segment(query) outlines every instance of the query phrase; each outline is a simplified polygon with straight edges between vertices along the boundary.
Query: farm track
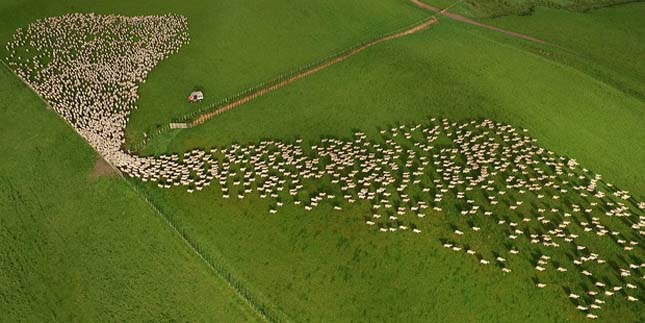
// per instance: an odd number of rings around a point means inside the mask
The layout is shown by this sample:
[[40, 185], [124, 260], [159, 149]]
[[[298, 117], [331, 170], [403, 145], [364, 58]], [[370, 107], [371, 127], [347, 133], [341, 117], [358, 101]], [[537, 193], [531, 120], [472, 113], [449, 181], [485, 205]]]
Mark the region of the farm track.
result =
[[429, 5], [419, 0], [411, 0], [411, 2], [420, 8], [431, 11], [446, 17], [450, 19], [472, 25], [483, 28], [502, 33], [509, 36], [529, 41], [536, 43], [547, 45], [552, 45], [544, 41], [531, 36], [505, 29], [482, 23], [472, 19], [457, 14], [451, 13], [447, 11], [451, 6], [445, 9], [443, 9]]
[[[197, 126], [214, 117], [227, 111], [245, 104], [267, 94], [318, 72], [343, 61], [369, 48], [378, 44], [420, 32], [427, 29], [433, 24], [438, 23], [438, 19], [434, 15], [421, 24], [400, 32], [382, 37], [334, 58], [324, 62], [311, 68], [277, 83], [260, 89], [223, 106], [213, 111], [201, 115], [189, 123], [190, 127]], [[553, 45], [549, 43], [531, 36], [485, 24], [463, 16], [448, 12], [448, 9], [462, 1], [456, 2], [444, 9], [429, 5], [419, 0], [410, 0], [412, 4], [420, 8], [448, 18], [457, 21], [505, 34], [509, 36], [544, 45]]]
[[[254, 302], [247, 290], [242, 290], [233, 283], [234, 276], [230, 273], [217, 268], [207, 255], [203, 252], [201, 247], [187, 237], [182, 228], [174, 224], [169, 215], [163, 212], [154, 204], [149, 200], [146, 194], [137, 189], [135, 185], [114, 165], [100, 156], [96, 163], [104, 162], [106, 164], [98, 167], [103, 168], [102, 173], [112, 173], [116, 176], [120, 176], [133, 192], [140, 196], [142, 200], [146, 202], [151, 211], [159, 217], [188, 249], [193, 252], [204, 265], [219, 279], [229, 286], [235, 294], [243, 303], [247, 304], [252, 311], [262, 322], [274, 322], [289, 321], [285, 314], [278, 311], [270, 310], [271, 312], [267, 313], [266, 309], [262, 309]], [[31, 84], [21, 77], [2, 60], [0, 60], [1, 68], [5, 68], [33, 92], [44, 104], [48, 110], [56, 111], [45, 98], [31, 86]], [[72, 129], [81, 138], [93, 149], [100, 155], [96, 148], [66, 119], [59, 114], [55, 114]], [[93, 170], [89, 177], [94, 178], [99, 175]], [[274, 313], [281, 319], [267, 316]], [[106, 167], [110, 167], [112, 172], [105, 169]]]
[[261, 89], [215, 110], [211, 112], [203, 114], [191, 122], [189, 126], [195, 126], [201, 124], [210, 119], [220, 114], [247, 103], [259, 97], [281, 88], [318, 72], [331, 66], [341, 62], [367, 49], [378, 44], [420, 32], [427, 29], [434, 24], [439, 23], [434, 15], [424, 22], [409, 29], [374, 40], [350, 51], [320, 64], [280, 82]]

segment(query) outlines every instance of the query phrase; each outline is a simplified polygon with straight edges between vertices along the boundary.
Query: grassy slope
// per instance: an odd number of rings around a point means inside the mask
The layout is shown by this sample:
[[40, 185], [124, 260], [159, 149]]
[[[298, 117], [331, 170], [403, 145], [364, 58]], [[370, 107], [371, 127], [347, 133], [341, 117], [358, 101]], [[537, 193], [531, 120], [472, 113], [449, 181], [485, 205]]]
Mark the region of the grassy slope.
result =
[[[140, 109], [134, 114], [126, 136], [132, 143], [141, 138], [141, 132], [156, 124], [165, 125], [174, 117], [183, 116], [212, 102], [218, 101], [307, 64], [311, 63], [366, 40], [418, 21], [425, 16], [403, 0], [353, 1], [315, 1], [302, 5], [301, 1], [279, 0], [275, 1], [223, 1], [211, 10], [184, 13], [189, 17], [192, 43], [154, 71], [141, 91]], [[187, 104], [185, 97], [195, 86], [203, 87], [208, 98], [201, 104]]]
[[511, 15], [526, 15], [531, 13], [538, 6], [543, 6], [558, 9], [565, 9], [570, 11], [585, 12], [594, 9], [619, 5], [630, 2], [639, 1], [637, 0], [514, 0], [510, 1], [504, 0], [464, 0], [464, 4], [466, 4], [467, 8], [478, 17], [495, 17]]
[[156, 141], [151, 148], [158, 151], [180, 151], [217, 144], [255, 141], [262, 137], [285, 138], [300, 136], [311, 139], [324, 135], [348, 135], [353, 128], [370, 131], [393, 122], [418, 120], [429, 115], [440, 115], [455, 119], [472, 118], [489, 118], [527, 128], [549, 148], [578, 159], [587, 166], [640, 196], [645, 195], [645, 180], [642, 163], [645, 158], [645, 150], [641, 144], [645, 135], [642, 126], [645, 122], [644, 103], [575, 69], [556, 63], [507, 43], [519, 42], [501, 35], [443, 19], [441, 24], [426, 32], [375, 48], [351, 60], [212, 120], [197, 128], [170, 133]]
[[[307, 214], [301, 208], [287, 207], [274, 216], [267, 216], [267, 203], [256, 198], [242, 200], [222, 201], [211, 189], [190, 195], [178, 189], [150, 191], [157, 203], [165, 204], [164, 209], [175, 213], [188, 233], [208, 250], [219, 250], [237, 270], [237, 275], [246, 279], [257, 290], [261, 291], [295, 321], [347, 322], [352, 321], [379, 322], [553, 322], [576, 321], [582, 318], [570, 305], [557, 288], [537, 292], [530, 278], [531, 268], [529, 263], [518, 265], [515, 275], [503, 276], [498, 269], [481, 267], [476, 261], [442, 248], [433, 230], [421, 235], [404, 234], [384, 235], [368, 229], [355, 208], [339, 213], [326, 206]], [[433, 216], [432, 226], [437, 232], [446, 233], [448, 220]], [[626, 321], [631, 321], [638, 312], [633, 309], [621, 313]]]
[[[37, 18], [74, 12], [93, 12], [107, 14], [142, 15], [149, 14], [176, 13], [188, 16], [191, 42], [153, 71], [146, 82], [140, 89], [140, 109], [133, 113], [127, 132], [127, 138], [130, 143], [138, 143], [143, 137], [143, 132], [154, 129], [159, 125], [167, 125], [174, 118], [204, 107], [208, 103], [218, 101], [302, 66], [316, 61], [359, 43], [419, 21], [427, 15], [405, 0], [315, 1], [303, 5], [301, 1], [287, 0], [257, 1], [253, 0], [221, 1], [188, 0], [178, 1], [110, 1], [104, 0], [89, 2], [79, 0], [57, 1], [32, 0], [25, 2], [12, 1], [0, 7], [0, 40], [3, 44], [17, 27], [23, 27]], [[186, 97], [194, 87], [203, 88], [207, 99], [201, 104], [187, 104]]]
[[65, 321], [70, 322], [215, 320], [234, 321], [256, 320], [253, 312], [236, 297], [230, 288], [214, 276], [127, 184], [122, 178], [90, 178], [96, 154], [60, 119], [52, 111], [47, 111], [43, 103], [5, 69], [0, 67], [0, 117], [4, 121], [0, 127], [0, 213], [0, 320], [10, 322]]
[[[645, 45], [642, 40], [645, 36], [645, 22], [642, 18], [645, 13], [645, 3], [633, 3], [582, 13], [538, 7], [529, 16], [507, 16], [480, 20], [489, 24], [531, 35], [566, 48], [572, 52], [562, 52], [557, 55], [546, 56], [544, 52], [535, 51], [547, 58], [565, 63], [606, 82], [611, 84], [625, 92], [645, 100], [645, 80], [642, 76], [645, 72], [645, 66], [642, 62]], [[468, 16], [477, 17], [478, 13], [470, 7], [462, 5], [454, 8], [455, 11]], [[433, 4], [438, 1], [426, 0]]]
[[[199, 127], [169, 134], [155, 143], [158, 151], [178, 151], [233, 142], [254, 142], [261, 138], [292, 138], [297, 136], [312, 140], [324, 135], [348, 136], [351, 129], [361, 129], [373, 133], [376, 127], [438, 115], [454, 119], [489, 118], [529, 129], [546, 147], [578, 159], [581, 163], [642, 197], [645, 191], [642, 167], [645, 151], [641, 146], [645, 119], [643, 102], [573, 68], [562, 65], [525, 50], [514, 39], [444, 19], [429, 31], [374, 48], [340, 65], [218, 117]], [[529, 278], [530, 269], [511, 277], [482, 269], [475, 263], [441, 250], [438, 243], [415, 237], [384, 236], [368, 232], [360, 219], [326, 210], [306, 214], [300, 209], [289, 209], [272, 218], [266, 215], [266, 205], [256, 200], [220, 201], [211, 190], [190, 195], [178, 190], [159, 190], [151, 186], [146, 192], [165, 209], [177, 213], [190, 235], [212, 250], [219, 250], [244, 277], [296, 319], [396, 321], [416, 320], [497, 321], [506, 322], [583, 320], [560, 291], [536, 292]], [[638, 305], [604, 313], [604, 320], [619, 315], [627, 321], [639, 321]]]

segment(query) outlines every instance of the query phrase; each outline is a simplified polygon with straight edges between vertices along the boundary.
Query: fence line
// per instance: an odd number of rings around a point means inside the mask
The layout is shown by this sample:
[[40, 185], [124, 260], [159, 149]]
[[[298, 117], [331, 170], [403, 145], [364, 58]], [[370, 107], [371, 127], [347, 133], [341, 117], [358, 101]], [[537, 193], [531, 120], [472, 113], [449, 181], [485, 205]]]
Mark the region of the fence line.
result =
[[[178, 234], [181, 239], [189, 248], [193, 252], [199, 257], [216, 276], [223, 280], [235, 293], [239, 297], [262, 319], [267, 322], [289, 322], [288, 317], [282, 312], [263, 303], [253, 296], [251, 292], [238, 280], [233, 276], [231, 272], [222, 265], [214, 261], [204, 253], [204, 249], [188, 236], [185, 231], [175, 222], [173, 218], [165, 215], [155, 204], [150, 201], [146, 195], [142, 192], [123, 175], [120, 170], [107, 160], [104, 159], [122, 178], [127, 184], [132, 189], [137, 193], [174, 232]], [[72, 124], [58, 113], [53, 108], [29, 83], [17, 74], [0, 58], [0, 64], [20, 80], [24, 84], [51, 110], [72, 129], [94, 150], [94, 147], [78, 131]]]
[[[297, 68], [288, 72], [282, 73], [278, 76], [274, 78], [260, 83], [254, 86], [238, 92], [237, 93], [186, 114], [172, 119], [172, 123], [187, 123], [192, 126], [196, 125], [195, 120], [188, 122], [198, 116], [225, 106], [230, 102], [234, 102], [250, 97], [255, 93], [258, 94], [250, 99], [232, 107], [235, 107], [248, 102], [263, 94], [261, 91], [275, 87], [285, 81], [330, 62], [342, 58], [341, 61], [353, 55], [352, 52], [357, 52], [384, 41], [411, 34], [424, 29], [424, 25], [428, 26], [436, 22], [436, 14], [412, 24], [405, 26], [390, 32], [384, 33], [379, 36], [371, 38], [351, 47], [342, 50]], [[144, 147], [153, 138], [172, 129], [167, 126], [163, 126], [147, 134], [147, 137], [139, 143], [132, 146], [132, 150], [138, 150]], [[214, 116], [229, 110], [230, 108], [214, 114]]]
[[[224, 102], [219, 102], [220, 105], [233, 99], [237, 99], [252, 96], [255, 92], [258, 96], [263, 94], [263, 90], [271, 89], [279, 85], [283, 82], [287, 81], [305, 73], [313, 71], [318, 71], [320, 67], [328, 67], [324, 64], [332, 64], [340, 61], [366, 48], [384, 41], [414, 33], [423, 29], [436, 21], [434, 15], [408, 26], [400, 28], [394, 31], [386, 33], [372, 39], [365, 41], [351, 47], [308, 64], [290, 72], [281, 74], [280, 76], [270, 81], [261, 83], [252, 88], [246, 90], [224, 100]], [[218, 104], [212, 104], [208, 107], [204, 108], [192, 112], [188, 115], [182, 118], [186, 120], [199, 114], [201, 114], [218, 106]], [[244, 104], [250, 100], [243, 102]]]
[[280, 311], [273, 306], [265, 304], [257, 298], [253, 296], [252, 292], [244, 286], [241, 280], [236, 279], [230, 270], [220, 263], [216, 262], [205, 253], [205, 249], [201, 247], [198, 243], [187, 235], [185, 230], [176, 222], [173, 216], [169, 216], [164, 213], [142, 192], [126, 178], [123, 178], [126, 182], [155, 212], [181, 239], [187, 245], [191, 251], [197, 255], [217, 277], [221, 279], [234, 291], [236, 295], [252, 308], [252, 310], [266, 322], [288, 322], [289, 320], [286, 314]]

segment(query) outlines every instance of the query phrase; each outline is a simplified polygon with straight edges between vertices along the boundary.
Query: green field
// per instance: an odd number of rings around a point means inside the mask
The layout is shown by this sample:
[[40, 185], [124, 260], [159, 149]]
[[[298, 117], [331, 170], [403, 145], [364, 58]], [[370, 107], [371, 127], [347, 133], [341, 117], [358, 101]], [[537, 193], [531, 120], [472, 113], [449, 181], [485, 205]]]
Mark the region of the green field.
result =
[[[429, 115], [447, 117], [457, 120], [485, 117], [526, 128], [546, 147], [575, 158], [607, 179], [641, 196], [645, 191], [642, 162], [645, 158], [645, 150], [642, 146], [645, 103], [576, 68], [539, 55], [554, 49], [525, 44], [497, 34], [444, 19], [429, 31], [374, 48], [351, 60], [212, 120], [196, 128], [167, 133], [152, 143], [151, 152], [182, 151], [232, 143], [253, 143], [264, 137], [291, 140], [297, 137], [313, 142], [321, 136], [348, 137], [354, 129], [375, 133], [378, 127], [424, 119]], [[164, 210], [181, 215], [181, 222], [201, 244], [223, 253], [246, 278], [282, 305], [296, 320], [335, 319], [335, 313], [343, 312], [347, 320], [415, 320], [426, 321], [446, 318], [451, 321], [499, 321], [560, 321], [581, 319], [569, 307], [564, 294], [534, 294], [529, 276], [511, 281], [497, 273], [483, 274], [477, 265], [452, 258], [435, 243], [420, 243], [416, 237], [378, 237], [365, 231], [361, 222], [343, 215], [328, 215], [329, 209], [310, 214], [299, 208], [288, 209], [277, 218], [266, 218], [267, 205], [255, 200], [226, 202], [210, 198], [215, 194], [208, 191], [197, 196], [189, 196], [181, 191], [161, 191], [154, 187], [146, 190]], [[360, 300], [368, 308], [363, 311], [348, 305]], [[469, 308], [466, 312], [461, 302], [445, 302], [457, 298], [467, 299]], [[632, 307], [632, 319], [639, 322], [638, 309]], [[318, 294], [314, 308], [308, 295]], [[528, 294], [514, 294], [514, 287]], [[630, 318], [627, 309], [621, 315]]]
[[[367, 228], [361, 215], [365, 205], [335, 213], [329, 204], [308, 213], [298, 206], [286, 206], [276, 215], [268, 216], [269, 202], [254, 195], [243, 200], [223, 199], [214, 187], [191, 195], [181, 188], [163, 190], [135, 179], [91, 176], [97, 155], [74, 132], [4, 68], [0, 68], [0, 114], [5, 122], [0, 131], [0, 213], [0, 285], [0, 309], [6, 321], [252, 321], [261, 319], [218, 274], [209, 268], [163, 219], [170, 218], [205, 258], [210, 259], [278, 317], [292, 321], [339, 322], [359, 321], [372, 322], [554, 322], [587, 321], [559, 288], [536, 290], [532, 265], [526, 255], [509, 276], [442, 247], [438, 239], [451, 233], [449, 224], [460, 222], [456, 214], [434, 215], [423, 234], [380, 234]], [[645, 197], [645, 67], [643, 63], [645, 2], [587, 11], [615, 1], [549, 1], [545, 2], [521, 1], [512, 6], [501, 1], [470, 1], [460, 4], [454, 11], [503, 28], [531, 35], [559, 46], [539, 45], [447, 19], [421, 33], [383, 43], [316, 74], [221, 115], [195, 128], [163, 132], [141, 151], [153, 155], [271, 139], [290, 142], [299, 137], [312, 144], [324, 137], [348, 138], [358, 129], [374, 137], [380, 129], [404, 123], [424, 122], [431, 116], [455, 120], [489, 119], [529, 130], [542, 146], [569, 157], [643, 201]], [[139, 106], [127, 128], [128, 145], [138, 145], [144, 134], [187, 113], [362, 42], [417, 22], [431, 14], [403, 0], [297, 2], [289, 0], [209, 2], [192, 1], [147, 3], [118, 1], [81, 2], [17, 1], [0, 5], [0, 41], [7, 41], [15, 29], [38, 18], [73, 12], [134, 14], [177, 13], [188, 16], [192, 43], [159, 65], [141, 88]], [[600, 321], [644, 322], [643, 284], [639, 284], [639, 303], [612, 302], [600, 313]], [[196, 105], [186, 104], [185, 96], [195, 87], [203, 88], [208, 100]], [[444, 8], [452, 1], [428, 1]], [[494, 245], [501, 242], [491, 238], [482, 244]], [[147, 199], [163, 213], [158, 215]], [[636, 254], [642, 256], [642, 242]]]
[[[549, 51], [559, 54], [557, 49], [526, 44], [496, 33], [485, 31], [443, 18], [440, 24], [427, 31], [374, 48], [349, 61], [332, 67], [308, 79], [217, 117], [202, 126], [187, 130], [168, 132], [151, 143], [151, 152], [178, 152], [235, 142], [246, 143], [265, 138], [292, 138], [318, 139], [321, 135], [348, 136], [354, 128], [370, 132], [393, 123], [420, 120], [430, 115], [455, 119], [488, 118], [526, 128], [547, 147], [576, 159], [613, 182], [642, 196], [645, 191], [645, 175], [641, 161], [645, 159], [645, 150], [643, 146], [644, 102], [580, 70], [546, 58]], [[645, 5], [640, 4], [631, 8], [645, 14]], [[369, 119], [363, 116], [365, 107], [369, 107]], [[287, 121], [290, 127], [280, 127]], [[474, 58], [471, 51], [479, 54]], [[533, 52], [542, 51], [542, 56]]]
[[[3, 120], [11, 120], [2, 126], [0, 176], [0, 297], [1, 321], [11, 322], [94, 321], [169, 321], [181, 318], [193, 321], [209, 321], [216, 318], [228, 321], [258, 321], [258, 317], [225, 283], [214, 275], [145, 202], [123, 178], [93, 178], [91, 174], [97, 155], [52, 111], [4, 68], [0, 68], [0, 114]], [[14, 138], [21, 138], [18, 144]]]
[[[642, 18], [643, 12], [643, 3], [631, 3], [623, 5], [610, 7], [600, 10], [594, 10], [584, 13], [561, 10], [545, 7], [537, 7], [528, 15], [481, 19], [481, 21], [499, 27], [528, 34], [566, 49], [559, 52], [538, 50], [534, 52], [547, 58], [576, 68], [631, 95], [645, 99], [645, 81], [642, 76], [645, 71], [640, 58], [645, 48], [641, 40], [644, 36], [645, 24]], [[472, 17], [478, 17], [477, 11], [467, 5], [461, 4], [454, 8], [454, 11]], [[441, 1], [426, 1], [438, 6], [442, 6]], [[531, 47], [524, 47], [531, 51]]]
[[463, 0], [464, 7], [475, 16], [482, 18], [489, 17], [512, 16], [524, 16], [532, 14], [537, 7], [545, 7], [570, 11], [573, 12], [587, 12], [591, 10], [619, 5], [632, 2], [636, 2], [639, 0], [517, 0], [513, 1], [495, 0]]
[[[419, 21], [427, 15], [404, 0], [352, 1], [332, 1], [314, 2], [304, 6], [298, 6], [299, 1], [290, 0], [268, 1], [231, 1], [207, 2], [192, 0], [187, 1], [156, 1], [153, 5], [128, 1], [103, 1], [88, 3], [81, 1], [67, 1], [63, 3], [44, 1], [29, 1], [25, 3], [3, 5], [4, 10], [0, 10], [0, 27], [5, 24], [0, 33], [0, 41], [6, 42], [16, 27], [26, 25], [36, 18], [59, 15], [70, 12], [117, 13], [127, 15], [156, 14], [170, 12], [184, 15], [189, 18], [191, 43], [150, 74], [146, 84], [141, 87], [140, 109], [133, 114], [128, 128], [127, 139], [134, 144], [142, 140], [144, 132], [149, 132], [209, 103], [218, 101], [308, 64], [319, 60], [354, 45]], [[188, 104], [186, 98], [195, 87], [203, 89], [207, 94], [205, 101], [199, 104]], [[32, 9], [38, 7], [36, 16]]]

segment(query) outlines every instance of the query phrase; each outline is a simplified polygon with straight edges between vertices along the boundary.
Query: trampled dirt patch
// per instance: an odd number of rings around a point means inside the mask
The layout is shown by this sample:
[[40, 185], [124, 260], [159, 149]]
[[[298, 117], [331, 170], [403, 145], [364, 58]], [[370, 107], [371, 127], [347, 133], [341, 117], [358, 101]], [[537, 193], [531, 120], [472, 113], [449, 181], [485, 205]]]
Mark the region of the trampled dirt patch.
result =
[[94, 165], [94, 167], [90, 175], [91, 178], [108, 177], [117, 176], [119, 175], [117, 171], [108, 163], [101, 157], [97, 155], [97, 159]]

